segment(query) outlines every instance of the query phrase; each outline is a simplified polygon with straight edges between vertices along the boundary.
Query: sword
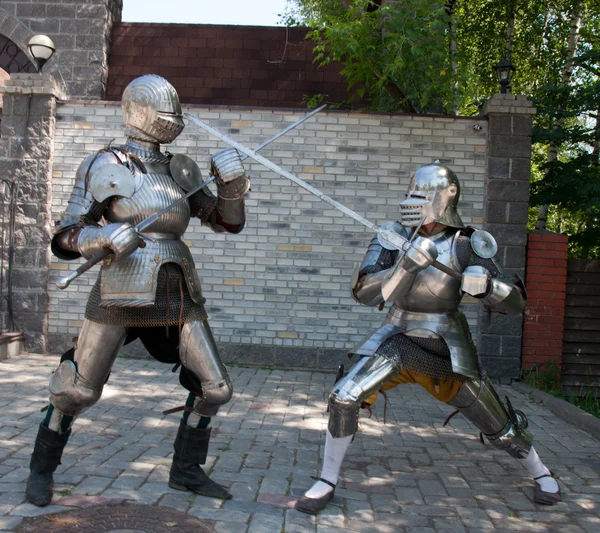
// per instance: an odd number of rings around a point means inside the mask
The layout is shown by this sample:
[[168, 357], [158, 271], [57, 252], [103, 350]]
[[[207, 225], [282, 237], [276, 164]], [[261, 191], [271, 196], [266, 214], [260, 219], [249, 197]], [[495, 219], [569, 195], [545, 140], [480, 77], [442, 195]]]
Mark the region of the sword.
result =
[[[107, 248], [100, 251], [89, 259], [68, 275], [59, 279], [56, 283], [57, 287], [62, 290], [67, 288], [71, 282], [111, 254], [111, 250]], [[190, 191], [184, 196], [155, 214], [138, 223], [134, 228], [139, 234], [156, 221], [164, 214], [190, 197], [214, 181], [217, 177], [211, 175], [208, 179]], [[275, 141], [277, 139], [296, 127], [325, 108], [327, 104], [319, 107], [302, 117], [259, 145], [254, 151], [258, 151]], [[245, 154], [241, 159], [242, 161], [250, 157]]]
[[[392, 230], [387, 229], [383, 229], [374, 223], [368, 220], [291, 173], [236, 141], [190, 114], [185, 112], [186, 117], [195, 124], [209, 133], [235, 148], [240, 152], [260, 163], [277, 174], [286, 178], [295, 183], [320, 199], [377, 233], [379, 238], [389, 245], [397, 249], [406, 251], [410, 245], [410, 241]], [[462, 280], [462, 276], [447, 266], [435, 260], [431, 265], [457, 280]]]

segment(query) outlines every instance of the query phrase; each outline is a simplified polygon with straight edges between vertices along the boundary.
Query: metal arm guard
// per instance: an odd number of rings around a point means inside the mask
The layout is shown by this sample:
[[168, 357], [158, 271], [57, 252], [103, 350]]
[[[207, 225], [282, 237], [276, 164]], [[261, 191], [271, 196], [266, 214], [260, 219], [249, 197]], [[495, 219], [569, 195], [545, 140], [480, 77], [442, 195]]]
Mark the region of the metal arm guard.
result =
[[394, 269], [390, 269], [381, 286], [381, 293], [385, 301], [398, 301], [408, 293], [412, 286], [418, 273], [425, 268], [427, 268], [438, 255], [436, 246], [428, 239], [421, 239], [421, 245], [414, 244], [403, 254]]
[[527, 419], [521, 411], [515, 411], [508, 402], [506, 408], [498, 396], [489, 379], [486, 377], [481, 380], [473, 380], [464, 384], [450, 404], [454, 406], [483, 433], [494, 447], [505, 450], [511, 455], [517, 458], [525, 458], [531, 448], [533, 438], [527, 430]]
[[381, 292], [382, 283], [388, 274], [387, 270], [392, 266], [397, 255], [397, 252], [384, 249], [379, 242], [376, 235], [371, 241], [366, 254], [360, 267], [356, 270], [351, 282], [351, 294], [356, 301], [364, 305], [371, 306], [376, 306], [384, 302]]
[[81, 255], [76, 245], [76, 239], [79, 229], [86, 225], [95, 225], [102, 217], [105, 205], [95, 200], [89, 188], [89, 176], [92, 164], [95, 170], [109, 164], [117, 163], [114, 155], [105, 152], [91, 155], [81, 163], [76, 173], [75, 183], [66, 209], [56, 227], [56, 232], [51, 244], [51, 248], [54, 255], [61, 259], [67, 260], [76, 259]]
[[490, 280], [490, 289], [488, 294], [481, 300], [495, 311], [506, 314], [518, 314], [524, 311], [526, 302], [524, 290], [518, 286], [523, 283], [519, 280], [514, 284], [502, 279], [495, 278]]

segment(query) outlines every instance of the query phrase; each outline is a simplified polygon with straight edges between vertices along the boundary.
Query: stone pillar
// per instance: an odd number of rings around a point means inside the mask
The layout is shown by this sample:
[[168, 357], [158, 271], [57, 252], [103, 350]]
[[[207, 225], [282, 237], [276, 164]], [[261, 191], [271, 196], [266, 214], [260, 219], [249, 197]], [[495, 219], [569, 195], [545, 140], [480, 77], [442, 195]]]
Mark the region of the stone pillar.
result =
[[46, 346], [48, 299], [47, 290], [50, 261], [51, 213], [51, 181], [56, 105], [57, 98], [66, 99], [66, 92], [51, 75], [27, 74], [13, 74], [0, 91], [3, 95], [3, 116], [1, 124], [0, 153], [0, 175], [16, 184], [16, 213], [14, 257], [12, 275], [12, 306], [16, 328], [25, 333], [27, 350], [44, 353]]
[[72, 99], [103, 99], [106, 92], [109, 55], [113, 24], [121, 20], [123, 0], [75, 0], [49, 1], [13, 0], [0, 3], [0, 34], [9, 38], [22, 50], [26, 52], [28, 39], [35, 34], [45, 34], [51, 38], [56, 48], [56, 53], [44, 68], [45, 72], [57, 71], [57, 78], [63, 80]]
[[[515, 273], [524, 279], [526, 260], [527, 232], [530, 179], [532, 118], [535, 113], [534, 105], [524, 96], [509, 94], [496, 94], [485, 105], [481, 114], [489, 119], [488, 166], [485, 186], [484, 229], [493, 234], [499, 245], [497, 257], [511, 275]], [[479, 319], [478, 349], [490, 376], [506, 381], [519, 377], [521, 362], [521, 342], [523, 315], [506, 316], [495, 313], [489, 314], [482, 308]]]

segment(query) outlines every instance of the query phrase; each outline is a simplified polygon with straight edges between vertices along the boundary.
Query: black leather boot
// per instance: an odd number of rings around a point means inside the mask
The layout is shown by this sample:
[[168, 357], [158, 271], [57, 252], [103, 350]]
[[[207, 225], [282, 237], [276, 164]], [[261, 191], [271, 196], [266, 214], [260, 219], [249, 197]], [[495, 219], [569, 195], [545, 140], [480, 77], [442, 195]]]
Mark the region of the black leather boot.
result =
[[39, 507], [47, 506], [51, 502], [52, 496], [53, 478], [53, 474], [60, 462], [63, 450], [67, 442], [71, 432], [61, 434], [51, 430], [42, 424], [40, 424], [33, 451], [30, 463], [30, 474], [27, 481], [26, 494], [27, 501]]
[[181, 421], [177, 436], [174, 445], [174, 454], [168, 483], [170, 487], [179, 490], [189, 490], [205, 496], [231, 500], [231, 494], [224, 488], [210, 479], [199, 465], [205, 464], [210, 438], [211, 428], [203, 429], [190, 427]]

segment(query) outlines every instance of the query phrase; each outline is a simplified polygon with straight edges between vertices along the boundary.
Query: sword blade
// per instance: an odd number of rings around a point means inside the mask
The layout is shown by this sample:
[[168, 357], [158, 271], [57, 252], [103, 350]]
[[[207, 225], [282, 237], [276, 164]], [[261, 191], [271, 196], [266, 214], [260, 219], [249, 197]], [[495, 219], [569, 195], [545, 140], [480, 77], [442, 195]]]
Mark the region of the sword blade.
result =
[[264, 165], [265, 167], [295, 183], [309, 192], [360, 223], [376, 232], [380, 229], [378, 226], [350, 209], [296, 176], [290, 172], [284, 169], [252, 150], [239, 143], [233, 139], [205, 123], [189, 113], [185, 113], [186, 117], [195, 124], [214, 136], [225, 142], [247, 156]]
[[[267, 168], [297, 184], [309, 192], [332, 206], [375, 232], [387, 242], [399, 250], [403, 250], [409, 241], [397, 233], [390, 230], [383, 230], [377, 225], [335, 200], [298, 177], [248, 148], [226, 135], [200, 120], [195, 116], [185, 113], [188, 119], [201, 128], [249, 157], [262, 164]], [[462, 276], [444, 264], [434, 260], [432, 266], [458, 280], [462, 280]]]
[[[295, 122], [289, 125], [278, 133], [258, 146], [253, 150], [256, 152], [260, 151], [260, 150], [273, 142], [277, 139], [296, 127], [300, 124], [316, 114], [325, 108], [328, 104], [325, 104], [320, 107], [314, 110], [301, 118]], [[249, 157], [249, 156], [245, 154], [241, 159], [243, 161]]]

